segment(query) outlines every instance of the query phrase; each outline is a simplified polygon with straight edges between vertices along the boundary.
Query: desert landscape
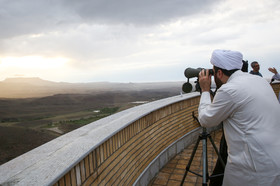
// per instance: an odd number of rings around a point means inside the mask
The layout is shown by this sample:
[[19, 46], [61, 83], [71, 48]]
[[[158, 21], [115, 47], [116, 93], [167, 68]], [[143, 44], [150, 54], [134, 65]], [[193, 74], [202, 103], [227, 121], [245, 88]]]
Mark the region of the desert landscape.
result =
[[97, 120], [115, 113], [143, 103], [149, 102], [180, 94], [183, 82], [140, 83], [111, 83], [107, 82], [89, 83], [61, 83], [47, 81], [37, 78], [11, 78], [0, 82], [0, 152], [0, 165], [51, 140], [61, 135]]

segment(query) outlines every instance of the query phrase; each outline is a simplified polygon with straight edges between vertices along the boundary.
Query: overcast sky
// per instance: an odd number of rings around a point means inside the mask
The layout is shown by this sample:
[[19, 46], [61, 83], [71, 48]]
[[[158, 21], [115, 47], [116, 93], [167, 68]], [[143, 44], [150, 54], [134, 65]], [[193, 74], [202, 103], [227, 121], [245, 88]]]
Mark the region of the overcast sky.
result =
[[171, 81], [185, 81], [184, 70], [188, 67], [199, 67], [212, 68], [209, 60], [213, 49], [222, 49], [237, 50], [243, 53], [244, 59], [250, 62], [257, 60], [260, 65], [260, 72], [267, 77], [271, 77], [272, 73], [267, 70], [268, 67], [276, 67], [280, 72], [280, 35], [280, 0], [274, 0], [136, 0], [0, 0], [0, 80], [10, 77], [39, 77], [45, 80], [71, 82], [97, 82], [101, 81], [120, 82], [148, 82]]

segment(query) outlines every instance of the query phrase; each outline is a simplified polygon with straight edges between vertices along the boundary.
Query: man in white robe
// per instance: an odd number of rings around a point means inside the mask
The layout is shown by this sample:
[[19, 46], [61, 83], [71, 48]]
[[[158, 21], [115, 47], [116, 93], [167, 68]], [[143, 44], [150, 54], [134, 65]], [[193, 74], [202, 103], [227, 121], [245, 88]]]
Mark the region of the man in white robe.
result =
[[223, 186], [270, 186], [280, 185], [280, 142], [279, 138], [280, 134], [280, 106], [272, 88], [266, 80], [258, 76], [253, 76], [240, 70], [242, 66], [242, 60], [243, 56], [240, 52], [224, 50], [216, 50], [212, 53], [211, 62], [213, 64], [214, 78], [218, 89], [212, 103], [210, 93], [211, 77], [208, 70], [200, 72], [199, 77], [199, 81], [202, 92], [198, 111], [200, 124], [204, 127], [212, 127], [218, 125], [223, 121], [224, 132], [228, 147], [228, 157], [224, 175]]

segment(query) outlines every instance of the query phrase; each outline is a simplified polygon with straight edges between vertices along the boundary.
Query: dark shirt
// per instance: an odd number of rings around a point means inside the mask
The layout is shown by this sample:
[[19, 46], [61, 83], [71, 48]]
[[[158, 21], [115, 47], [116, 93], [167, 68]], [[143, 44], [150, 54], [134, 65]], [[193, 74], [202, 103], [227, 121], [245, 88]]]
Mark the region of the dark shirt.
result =
[[255, 75], [259, 75], [259, 76], [263, 77], [261, 73], [259, 72], [255, 72], [251, 70], [250, 73], [251, 74]]

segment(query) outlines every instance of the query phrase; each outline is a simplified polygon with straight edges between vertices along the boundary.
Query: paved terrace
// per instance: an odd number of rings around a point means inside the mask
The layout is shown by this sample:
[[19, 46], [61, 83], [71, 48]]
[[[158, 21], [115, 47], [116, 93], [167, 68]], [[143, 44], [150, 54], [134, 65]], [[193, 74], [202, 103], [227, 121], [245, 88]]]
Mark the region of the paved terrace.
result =
[[[193, 144], [186, 148], [180, 153], [170, 160], [150, 182], [148, 186], [180, 186], [187, 165], [195, 144]], [[201, 141], [197, 150], [194, 158], [191, 165], [190, 170], [202, 175], [202, 141]], [[211, 175], [213, 169], [217, 160], [217, 156], [211, 143], [209, 140], [207, 140], [208, 166], [209, 175]], [[189, 172], [188, 172], [183, 185], [186, 186], [202, 186], [202, 177], [197, 176]], [[221, 136], [222, 133], [220, 128], [219, 130], [212, 132], [211, 135], [218, 149]], [[209, 180], [208, 183], [209, 185]]]

